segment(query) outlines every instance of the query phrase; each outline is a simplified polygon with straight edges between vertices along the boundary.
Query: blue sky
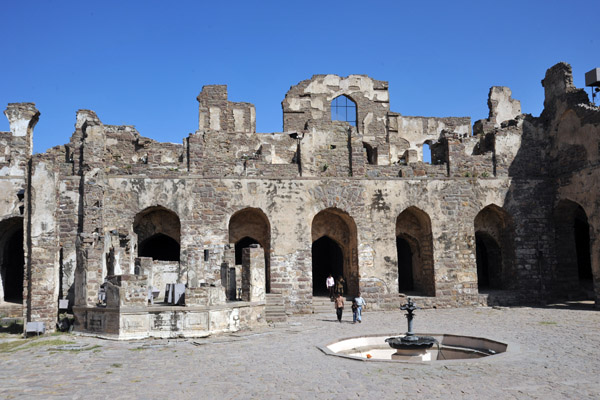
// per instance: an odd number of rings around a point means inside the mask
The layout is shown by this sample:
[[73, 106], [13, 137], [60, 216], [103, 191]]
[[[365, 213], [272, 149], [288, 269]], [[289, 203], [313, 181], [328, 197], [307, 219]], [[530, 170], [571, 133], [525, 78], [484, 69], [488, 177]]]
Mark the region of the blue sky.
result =
[[[487, 117], [487, 96], [490, 85], [509, 86], [525, 112], [538, 116], [543, 106], [543, 89], [540, 83], [547, 68], [562, 60], [572, 64], [576, 86], [584, 87], [584, 73], [600, 65], [600, 31], [597, 18], [600, 13], [600, 1], [432, 1], [300, 1], [231, 1], [223, 2], [175, 1], [49, 1], [3, 2], [0, 28], [3, 56], [0, 65], [0, 108], [11, 102], [34, 101], [42, 115], [33, 135], [35, 153], [67, 142], [73, 131], [77, 109], [93, 109], [105, 124], [134, 124], [142, 135], [161, 141], [178, 142], [197, 129], [197, 94], [205, 84], [228, 84], [230, 100], [256, 104], [258, 132], [282, 131], [281, 101], [290, 86], [315, 74], [367, 74], [376, 79], [389, 81], [392, 110], [405, 115], [445, 116], [471, 116], [473, 121]], [[7, 119], [0, 118], [0, 131], [9, 131]]]

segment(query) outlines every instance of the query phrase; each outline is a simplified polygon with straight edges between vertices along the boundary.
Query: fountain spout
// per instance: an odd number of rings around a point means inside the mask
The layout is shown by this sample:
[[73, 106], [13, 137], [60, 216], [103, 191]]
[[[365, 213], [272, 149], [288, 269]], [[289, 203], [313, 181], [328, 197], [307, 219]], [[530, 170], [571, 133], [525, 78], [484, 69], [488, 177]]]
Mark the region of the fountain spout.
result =
[[406, 317], [408, 324], [408, 330], [404, 336], [391, 337], [386, 339], [389, 346], [397, 350], [395, 354], [392, 355], [392, 359], [412, 359], [416, 358], [425, 361], [430, 354], [426, 351], [434, 345], [437, 341], [436, 339], [430, 336], [418, 336], [413, 333], [413, 325], [414, 311], [418, 308], [412, 300], [408, 297], [407, 304], [401, 305], [400, 309], [407, 311]]

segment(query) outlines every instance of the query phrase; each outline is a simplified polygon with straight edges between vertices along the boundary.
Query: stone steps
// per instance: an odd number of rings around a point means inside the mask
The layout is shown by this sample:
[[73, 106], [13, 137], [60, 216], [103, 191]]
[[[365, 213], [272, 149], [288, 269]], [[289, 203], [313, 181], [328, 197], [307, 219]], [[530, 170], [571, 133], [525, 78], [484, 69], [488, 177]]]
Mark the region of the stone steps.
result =
[[283, 299], [283, 297], [279, 294], [268, 293], [266, 296], [265, 319], [269, 322], [287, 322], [287, 316]]
[[313, 314], [335, 314], [334, 303], [327, 297], [313, 297], [312, 301], [313, 309]]

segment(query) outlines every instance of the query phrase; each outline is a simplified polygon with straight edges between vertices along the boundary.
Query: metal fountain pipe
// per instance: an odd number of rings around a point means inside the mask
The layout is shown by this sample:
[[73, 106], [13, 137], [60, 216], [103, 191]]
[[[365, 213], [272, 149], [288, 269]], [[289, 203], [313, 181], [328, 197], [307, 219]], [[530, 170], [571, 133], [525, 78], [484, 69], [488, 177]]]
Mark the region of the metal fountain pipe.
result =
[[414, 335], [413, 328], [413, 322], [414, 314], [413, 314], [415, 310], [419, 309], [415, 304], [411, 298], [407, 298], [407, 304], [401, 305], [400, 309], [402, 310], [406, 310], [407, 312], [408, 313], [404, 316], [407, 318], [408, 326], [408, 331], [405, 336], [412, 336]]

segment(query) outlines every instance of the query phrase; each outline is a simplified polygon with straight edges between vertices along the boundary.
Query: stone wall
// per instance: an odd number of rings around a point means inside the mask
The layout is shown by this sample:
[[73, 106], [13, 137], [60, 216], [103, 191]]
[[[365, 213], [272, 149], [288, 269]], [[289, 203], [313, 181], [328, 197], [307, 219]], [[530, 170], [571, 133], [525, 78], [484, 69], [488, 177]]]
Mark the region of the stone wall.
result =
[[[539, 118], [521, 113], [520, 104], [506, 87], [492, 87], [489, 94], [489, 117], [472, 125], [468, 117], [412, 117], [389, 111], [388, 83], [363, 76], [316, 75], [291, 87], [282, 103], [284, 120], [283, 133], [256, 133], [254, 105], [228, 101], [226, 85], [205, 86], [199, 96], [199, 130], [185, 138], [181, 144], [159, 143], [141, 136], [132, 126], [105, 126], [91, 110], [79, 110], [71, 142], [31, 157], [31, 133], [39, 114], [31, 103], [11, 104], [6, 113], [11, 123], [11, 133], [0, 133], [0, 183], [3, 189], [0, 210], [5, 235], [14, 218], [23, 217], [25, 258], [24, 301], [26, 319], [44, 321], [50, 330], [57, 315], [56, 299], [68, 296], [79, 311], [78, 327], [88, 331], [99, 329], [120, 333], [122, 328], [109, 311], [96, 311], [98, 292], [107, 275], [137, 273], [152, 282], [157, 273], [188, 285], [190, 302], [211, 303], [205, 288], [218, 287], [235, 263], [232, 245], [247, 235], [263, 245], [253, 261], [263, 263], [265, 290], [282, 295], [289, 311], [311, 312], [313, 296], [313, 243], [326, 235], [339, 246], [350, 295], [360, 290], [374, 309], [395, 307], [408, 295], [401, 288], [396, 241], [399, 236], [411, 244], [414, 286], [425, 306], [483, 304], [500, 298], [481, 294], [477, 263], [477, 231], [499, 246], [487, 256], [499, 257], [490, 275], [513, 302], [538, 302], [564, 295], [577, 295], [579, 280], [573, 266], [574, 245], [560, 247], [561, 242], [577, 242], [565, 227], [575, 220], [588, 225], [592, 272], [598, 299], [599, 259], [598, 173], [600, 112], [590, 104], [583, 90], [574, 88], [569, 65], [559, 64], [549, 70], [543, 82], [546, 92], [545, 109]], [[139, 243], [156, 235], [168, 236], [177, 246], [176, 260], [139, 260]], [[331, 119], [331, 101], [343, 94], [356, 103], [356, 124]], [[166, 225], [159, 221], [149, 227], [138, 221], [154, 212], [154, 218], [177, 221]], [[131, 324], [147, 328], [153, 323], [132, 314]], [[431, 147], [432, 162], [423, 162], [424, 143]], [[238, 224], [236, 215], [262, 215]], [[161, 333], [168, 328], [155, 321]], [[567, 217], [556, 217], [565, 208]]]

